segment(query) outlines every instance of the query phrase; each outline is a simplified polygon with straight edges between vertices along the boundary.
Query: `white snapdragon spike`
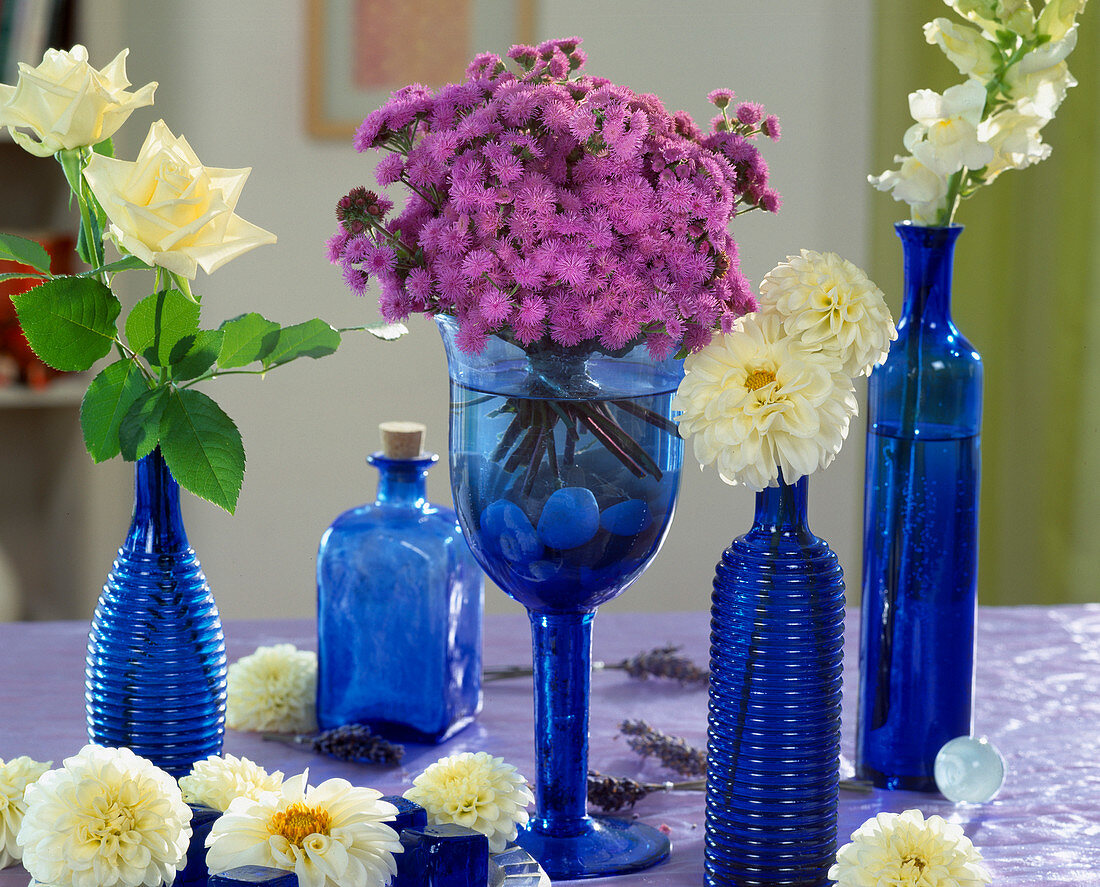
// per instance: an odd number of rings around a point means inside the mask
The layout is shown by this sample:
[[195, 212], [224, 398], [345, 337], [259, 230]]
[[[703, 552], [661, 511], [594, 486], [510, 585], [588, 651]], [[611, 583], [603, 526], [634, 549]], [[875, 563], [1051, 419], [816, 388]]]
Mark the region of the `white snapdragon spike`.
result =
[[145, 262], [193, 280], [200, 265], [207, 274], [256, 246], [276, 242], [275, 235], [244, 220], [233, 211], [251, 169], [205, 168], [184, 137], [175, 137], [161, 120], [153, 124], [135, 162], [92, 155], [83, 175], [111, 222], [109, 233], [119, 247]]
[[231, 728], [244, 731], [307, 732], [316, 728], [317, 655], [311, 651], [300, 651], [292, 643], [258, 647], [255, 652], [232, 663], [228, 668], [226, 724]]
[[852, 377], [869, 374], [874, 366], [883, 362], [897, 333], [882, 292], [859, 267], [835, 253], [823, 253], [803, 249], [798, 256], [791, 256], [767, 273], [760, 285], [761, 314], [774, 314], [779, 317], [786, 334], [799, 339], [813, 350], [826, 351], [838, 358], [842, 372]]
[[974, 27], [957, 23], [942, 17], [938, 17], [924, 26], [925, 39], [929, 44], [938, 45], [947, 57], [963, 75], [987, 82], [996, 72], [999, 61], [999, 56], [996, 46], [983, 36], [982, 32]]
[[95, 145], [113, 136], [134, 110], [152, 104], [157, 83], [151, 82], [133, 93], [126, 89], [131, 85], [125, 73], [125, 60], [129, 50], [123, 50], [101, 71], [90, 66], [86, 48], [78, 44], [68, 51], [49, 49], [37, 67], [20, 62], [19, 79], [15, 86], [0, 84], [0, 126], [6, 126], [16, 143], [35, 156], [49, 156], [61, 150]]
[[483, 752], [473, 753], [465, 752], [441, 758], [416, 777], [412, 786], [403, 796], [425, 808], [431, 824], [455, 823], [486, 835], [491, 853], [502, 852], [509, 841], [515, 840], [519, 828], [530, 820], [527, 808], [535, 800], [522, 774], [502, 759]]
[[394, 819], [398, 810], [373, 789], [353, 786], [346, 779], [332, 778], [314, 787], [307, 784], [308, 772], [286, 779], [278, 792], [263, 792], [255, 800], [243, 796], [232, 801], [226, 813], [216, 820], [207, 841], [207, 868], [214, 873], [242, 866], [257, 865], [295, 872], [301, 887], [385, 887], [396, 873], [394, 854], [403, 851], [397, 834], [387, 822]]
[[51, 768], [51, 763], [37, 762], [26, 756], [20, 756], [7, 761], [0, 760], [0, 869], [14, 864], [21, 859], [22, 850], [17, 841], [17, 836], [26, 811], [25, 789]]
[[992, 151], [989, 146], [979, 141], [977, 128], [982, 119], [986, 98], [986, 89], [974, 79], [949, 88], [942, 95], [927, 89], [917, 91], [909, 95], [910, 112], [917, 125], [906, 132], [905, 145], [921, 163], [940, 174], [950, 175], [963, 168], [980, 169], [992, 159]]
[[46, 773], [26, 789], [27, 810], [17, 840], [23, 848], [23, 865], [36, 881], [56, 887], [146, 887], [173, 882], [177, 870], [184, 868], [191, 835], [191, 813], [174, 778], [126, 748], [116, 749], [89, 745], [63, 762], [63, 767]]
[[731, 333], [715, 337], [708, 346], [685, 359], [685, 375], [672, 402], [682, 437], [692, 441], [694, 455], [702, 467], [714, 463], [723, 481], [759, 491], [777, 483], [780, 470], [788, 484], [829, 464], [839, 450], [857, 408], [850, 377], [842, 372], [836, 355], [814, 350], [784, 331], [778, 315], [745, 316]]
[[1046, 44], [1025, 55], [1021, 60], [1006, 70], [1004, 80], [1010, 95], [1021, 107], [1025, 113], [1053, 118], [1069, 88], [1077, 85], [1065, 60], [1075, 47], [1077, 40], [1077, 31], [1074, 25], [1060, 41]]
[[889, 170], [878, 176], [869, 176], [868, 181], [879, 190], [892, 192], [894, 199], [910, 205], [912, 220], [918, 224], [931, 225], [936, 223], [938, 215], [942, 209], [948, 190], [947, 176], [932, 169], [913, 156], [897, 156], [894, 161], [900, 164], [899, 170]]
[[828, 871], [828, 877], [836, 882], [836, 887], [866, 887], [870, 885], [891, 885], [895, 887], [981, 887], [992, 882], [992, 876], [982, 861], [982, 856], [959, 826], [935, 814], [925, 819], [920, 810], [912, 809], [900, 813], [881, 813], [867, 821], [851, 836], [852, 840], [838, 851], [836, 862]]
[[284, 781], [281, 770], [268, 774], [266, 770], [247, 758], [238, 758], [230, 754], [211, 756], [195, 763], [190, 774], [179, 779], [185, 802], [207, 806], [223, 812], [227, 810], [231, 802], [240, 796], [256, 800], [262, 792], [278, 791]]

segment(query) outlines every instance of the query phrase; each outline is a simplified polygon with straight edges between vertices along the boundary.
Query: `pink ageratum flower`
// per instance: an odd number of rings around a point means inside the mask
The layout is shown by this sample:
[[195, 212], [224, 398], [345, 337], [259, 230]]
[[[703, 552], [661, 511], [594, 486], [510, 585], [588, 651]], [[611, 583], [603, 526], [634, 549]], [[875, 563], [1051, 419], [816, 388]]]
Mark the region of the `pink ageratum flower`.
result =
[[686, 112], [669, 113], [658, 99], [584, 73], [585, 56], [576, 37], [513, 47], [506, 60], [486, 52], [472, 59], [463, 82], [432, 90], [415, 83], [400, 90], [362, 122], [354, 140], [358, 151], [382, 151], [375, 176], [380, 186], [404, 187], [403, 209], [391, 217], [391, 201], [372, 203], [372, 213], [343, 213], [340, 231], [325, 244], [329, 260], [340, 266], [350, 291], [362, 295], [373, 278], [380, 284], [382, 313], [393, 321], [415, 312], [456, 316], [463, 350], [479, 351], [493, 332], [506, 332], [524, 345], [543, 340], [616, 349], [645, 342], [656, 356], [704, 347], [712, 330], [729, 328], [737, 317], [755, 307], [751, 288], [738, 266], [736, 244], [727, 232], [732, 219], [743, 209], [778, 210], [779, 200], [757, 146], [757, 136], [779, 138], [779, 122], [753, 101], [736, 103], [732, 90], [713, 90], [708, 97], [720, 112], [706, 134]]

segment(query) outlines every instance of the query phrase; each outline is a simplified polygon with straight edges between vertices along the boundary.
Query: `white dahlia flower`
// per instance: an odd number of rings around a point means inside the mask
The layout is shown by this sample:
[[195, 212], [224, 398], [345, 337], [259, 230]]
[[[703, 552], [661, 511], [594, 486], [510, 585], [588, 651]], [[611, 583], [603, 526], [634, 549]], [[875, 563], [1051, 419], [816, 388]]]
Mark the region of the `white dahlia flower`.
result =
[[16, 840], [26, 809], [24, 794], [27, 787], [34, 782], [51, 767], [51, 762], [43, 763], [35, 761], [26, 756], [21, 756], [5, 762], [0, 758], [0, 869], [9, 866], [19, 861], [22, 855], [22, 851]]
[[836, 863], [829, 870], [827, 877], [836, 881], [836, 887], [860, 887], [888, 884], [897, 887], [980, 887], [993, 881], [991, 875], [982, 862], [982, 856], [959, 826], [935, 815], [925, 819], [919, 810], [911, 809], [901, 813], [881, 813], [865, 822], [852, 836], [852, 841], [839, 850]]
[[293, 644], [279, 644], [271, 646], [261, 646], [253, 653], [229, 665], [227, 689], [227, 727], [241, 731], [308, 732], [316, 729], [317, 656], [314, 652], [298, 650]]
[[785, 483], [794, 483], [797, 479], [829, 464], [839, 450], [858, 407], [849, 376], [841, 372], [838, 358], [826, 352], [812, 350], [798, 339], [784, 333], [779, 316], [755, 314], [743, 317], [731, 333], [715, 337], [709, 345], [685, 359], [685, 375], [672, 402], [682, 437], [692, 439], [694, 453], [701, 466], [716, 464], [721, 478], [729, 484], [743, 484], [756, 492], [776, 484], [781, 469]]
[[516, 838], [519, 826], [526, 824], [530, 818], [526, 808], [535, 800], [523, 776], [511, 765], [484, 752], [465, 752], [442, 758], [431, 765], [415, 778], [413, 786], [403, 796], [422, 806], [433, 824], [452, 823], [464, 826], [487, 836], [490, 852], [501, 852], [508, 842]]
[[882, 292], [858, 266], [832, 252], [823, 253], [802, 249], [799, 256], [790, 256], [767, 274], [761, 283], [761, 313], [778, 314], [786, 334], [801, 338], [806, 345], [836, 354], [840, 358], [842, 371], [851, 376], [869, 374], [872, 368], [885, 360], [890, 342], [896, 339], [897, 333]]
[[207, 839], [207, 867], [212, 874], [251, 864], [295, 872], [301, 887], [384, 887], [397, 872], [393, 854], [402, 850], [396, 831], [384, 822], [395, 819], [397, 808], [382, 799], [377, 790], [352, 786], [347, 780], [334, 777], [314, 787], [307, 785], [308, 772], [286, 780], [279, 791], [262, 793], [256, 800], [243, 796], [232, 801], [227, 812], [217, 819]]
[[65, 759], [62, 768], [47, 772], [26, 789], [27, 808], [17, 839], [23, 850], [22, 863], [35, 881], [55, 887], [150, 887], [173, 882], [177, 870], [184, 868], [191, 835], [191, 811], [184, 802], [176, 780], [130, 750], [87, 745], [75, 756]]
[[278, 791], [284, 780], [281, 770], [271, 774], [247, 758], [238, 758], [230, 754], [222, 756], [211, 756], [195, 763], [190, 774], [179, 779], [185, 802], [204, 805], [225, 813], [232, 801], [238, 797], [245, 797], [255, 800], [265, 791]]

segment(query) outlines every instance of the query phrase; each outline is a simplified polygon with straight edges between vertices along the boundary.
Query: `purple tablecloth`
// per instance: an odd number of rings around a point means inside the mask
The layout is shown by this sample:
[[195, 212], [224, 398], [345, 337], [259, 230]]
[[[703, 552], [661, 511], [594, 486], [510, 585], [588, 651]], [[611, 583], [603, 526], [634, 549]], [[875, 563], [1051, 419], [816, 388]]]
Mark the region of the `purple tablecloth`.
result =
[[[997, 800], [984, 806], [957, 806], [931, 795], [878, 791], [867, 795], [841, 793], [840, 824], [841, 840], [878, 811], [900, 811], [913, 806], [958, 821], [987, 858], [997, 887], [1100, 885], [1100, 604], [1070, 607], [983, 609], [980, 616], [976, 733], [988, 735], [1003, 752], [1010, 772]], [[0, 758], [24, 754], [58, 763], [84, 745], [82, 683], [86, 625], [74, 623], [0, 624], [0, 658], [4, 675], [0, 691]], [[531, 681], [517, 679], [486, 684], [484, 709], [475, 724], [441, 747], [408, 746], [402, 768], [391, 770], [344, 764], [230, 731], [224, 749], [290, 775], [308, 767], [314, 783], [338, 774], [390, 794], [404, 791], [415, 774], [444, 753], [484, 750], [503, 757], [529, 776], [533, 774]], [[590, 765], [604, 773], [661, 782], [673, 777], [653, 764], [642, 765], [617, 732], [620, 721], [638, 717], [695, 745], [705, 744], [706, 692], [657, 681], [639, 682], [612, 670], [593, 677]], [[585, 883], [619, 885], [701, 885], [702, 877], [703, 801], [701, 793], [655, 793], [639, 802], [632, 815], [668, 828], [674, 844], [671, 859], [646, 873]], [[673, 614], [604, 614], [596, 617], [595, 657], [614, 662], [663, 643], [679, 644], [699, 664], [707, 663], [708, 617], [702, 613]], [[266, 643], [289, 642], [312, 649], [316, 641], [312, 622], [232, 622], [225, 628], [230, 661]], [[486, 664], [518, 664], [529, 661], [529, 637], [523, 616], [499, 616], [486, 619]], [[855, 687], [858, 653], [854, 613], [849, 613], [845, 686]], [[854, 693], [845, 697], [844, 750], [850, 760], [854, 727]], [[0, 873], [0, 887], [24, 886], [26, 875], [17, 866]]]

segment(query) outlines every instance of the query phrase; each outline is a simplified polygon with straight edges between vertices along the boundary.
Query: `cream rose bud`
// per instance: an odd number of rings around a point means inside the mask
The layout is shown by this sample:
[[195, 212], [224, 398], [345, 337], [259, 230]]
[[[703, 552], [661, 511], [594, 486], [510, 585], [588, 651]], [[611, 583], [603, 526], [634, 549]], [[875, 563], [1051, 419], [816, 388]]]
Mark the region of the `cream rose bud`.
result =
[[192, 280], [199, 265], [207, 273], [257, 246], [276, 242], [275, 235], [242, 219], [233, 212], [251, 168], [232, 170], [204, 167], [184, 137], [174, 137], [162, 120], [153, 124], [134, 163], [93, 154], [83, 174], [111, 222], [109, 233], [119, 246], [148, 264], [155, 265]]
[[17, 86], [0, 84], [0, 126], [6, 126], [16, 142], [29, 152], [38, 156], [49, 156], [61, 150], [94, 145], [112, 136], [135, 109], [152, 104], [157, 82], [147, 84], [134, 93], [125, 88], [131, 85], [125, 74], [125, 60], [129, 50], [122, 50], [112, 62], [100, 71], [90, 66], [86, 47], [77, 44], [70, 51], [48, 50], [37, 68], [20, 62]]

